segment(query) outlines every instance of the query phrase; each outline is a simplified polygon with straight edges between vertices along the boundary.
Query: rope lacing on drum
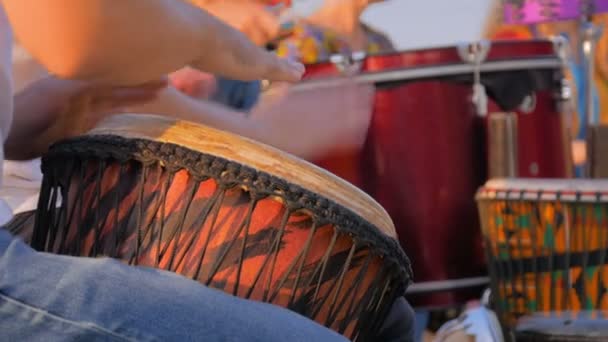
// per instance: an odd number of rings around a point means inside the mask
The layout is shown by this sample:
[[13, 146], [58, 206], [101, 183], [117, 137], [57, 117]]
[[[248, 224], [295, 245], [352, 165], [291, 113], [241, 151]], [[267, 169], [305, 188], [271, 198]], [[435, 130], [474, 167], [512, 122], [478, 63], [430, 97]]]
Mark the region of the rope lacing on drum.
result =
[[358, 244], [377, 247], [376, 252], [388, 262], [392, 264], [392, 268], [401, 274], [405, 282], [395, 289], [399, 293], [403, 293], [412, 280], [413, 274], [410, 261], [396, 240], [386, 236], [368, 222], [352, 211], [328, 199], [283, 179], [223, 158], [195, 151], [178, 145], [140, 139], [131, 139], [110, 135], [97, 135], [93, 136], [79, 137], [55, 143], [42, 159], [41, 169], [45, 175], [53, 162], [62, 162], [75, 156], [82, 159], [92, 158], [116, 160], [123, 164], [135, 160], [147, 166], [157, 163], [172, 173], [184, 169], [197, 179], [204, 180], [212, 177], [217, 180], [219, 186], [230, 188], [236, 186], [246, 186], [252, 195], [259, 199], [270, 196], [282, 197], [289, 210], [306, 209], [314, 213], [315, 219], [318, 223], [332, 223], [339, 232], [355, 237]]

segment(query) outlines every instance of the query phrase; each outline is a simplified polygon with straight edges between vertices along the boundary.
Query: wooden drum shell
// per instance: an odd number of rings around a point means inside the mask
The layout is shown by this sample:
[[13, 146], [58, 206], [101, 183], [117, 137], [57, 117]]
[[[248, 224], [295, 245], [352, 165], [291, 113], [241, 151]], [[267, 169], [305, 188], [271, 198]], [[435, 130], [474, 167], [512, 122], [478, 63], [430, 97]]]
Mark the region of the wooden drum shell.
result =
[[[90, 134], [55, 145], [43, 161], [44, 181], [32, 244], [36, 249], [69, 255], [114, 257], [130, 264], [154, 267], [172, 271], [240, 297], [267, 302], [289, 308], [356, 340], [371, 338], [395, 298], [403, 293], [410, 279], [409, 262], [391, 234], [392, 223], [382, 215], [382, 208], [360, 196], [352, 201], [369, 204], [360, 216], [342, 205], [347, 193], [328, 189], [344, 189], [345, 183], [327, 176], [320, 170], [266, 147], [262, 148], [251, 142], [234, 138], [221, 144], [222, 138], [230, 135], [187, 123], [179, 123], [155, 117], [134, 118], [120, 115]], [[175, 135], [189, 129], [208, 136], [206, 151], [200, 152]], [[295, 165], [290, 171], [262, 171], [261, 160], [271, 152], [283, 159], [281, 166]], [[279, 177], [282, 172], [304, 172], [309, 176], [300, 183]], [[164, 131], [141, 134], [140, 121], [164, 127]], [[231, 155], [231, 150], [258, 154], [248, 163]], [[316, 177], [329, 181], [316, 192], [309, 190]], [[319, 194], [325, 192], [331, 199]]]

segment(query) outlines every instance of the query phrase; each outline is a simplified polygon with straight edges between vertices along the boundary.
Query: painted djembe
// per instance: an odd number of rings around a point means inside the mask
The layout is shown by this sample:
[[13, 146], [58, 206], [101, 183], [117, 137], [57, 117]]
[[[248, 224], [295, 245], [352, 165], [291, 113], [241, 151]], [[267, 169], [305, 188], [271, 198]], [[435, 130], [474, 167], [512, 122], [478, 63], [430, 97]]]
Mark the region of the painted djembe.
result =
[[341, 333], [354, 340], [368, 340], [373, 338], [395, 298], [403, 294], [411, 278], [409, 261], [397, 241], [393, 222], [379, 204], [350, 184], [312, 165], [274, 149], [240, 137], [187, 122], [147, 115], [121, 115], [110, 118], [88, 134], [55, 144], [43, 159], [44, 177], [32, 243], [36, 249], [63, 254], [94, 257], [106, 256], [120, 259], [129, 264], [150, 266], [172, 271], [240, 297], [267, 302], [289, 308]]
[[584, 311], [608, 310], [608, 193], [608, 180], [557, 179], [506, 179], [489, 181], [478, 193], [477, 197], [490, 272], [492, 288], [497, 314], [503, 325], [508, 328], [515, 327], [519, 318], [542, 312], [567, 312], [574, 315]]

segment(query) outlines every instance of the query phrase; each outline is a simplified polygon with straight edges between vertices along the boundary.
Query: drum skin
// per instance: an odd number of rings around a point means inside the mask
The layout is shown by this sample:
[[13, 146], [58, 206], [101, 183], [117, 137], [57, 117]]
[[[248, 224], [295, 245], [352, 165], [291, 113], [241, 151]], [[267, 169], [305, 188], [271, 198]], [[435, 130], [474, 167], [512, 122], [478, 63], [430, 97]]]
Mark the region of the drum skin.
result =
[[[110, 118], [108, 125], [97, 128], [97, 133], [56, 144], [43, 159], [44, 179], [32, 242], [36, 249], [55, 253], [88, 257], [104, 256], [116, 258], [130, 264], [169, 270], [239, 297], [276, 304], [298, 312], [354, 340], [371, 340], [395, 299], [405, 291], [410, 271], [405, 255], [394, 239], [394, 227], [384, 210], [365, 194], [329, 174], [282, 153], [230, 135], [190, 123], [183, 123], [151, 116], [126, 116]], [[344, 198], [351, 198], [351, 208], [361, 208], [357, 214], [341, 206]], [[161, 132], [161, 136], [147, 132], [146, 126]]]
[[[401, 244], [412, 258], [416, 284], [486, 276], [487, 274], [474, 192], [487, 180], [487, 145], [486, 120], [475, 113], [471, 101], [471, 74], [464, 74], [403, 80], [377, 81], [373, 116], [366, 143], [362, 149], [339, 154], [331, 153], [316, 163], [364, 190], [384, 206], [395, 223]], [[508, 97], [517, 90], [530, 91], [536, 95], [536, 108], [530, 113], [518, 112], [518, 155], [519, 175], [530, 177], [566, 177], [570, 172], [564, 152], [564, 128], [561, 115], [558, 111], [553, 77], [561, 75], [559, 70], [544, 70], [541, 76], [530, 74], [536, 70], [522, 69], [517, 75], [512, 72], [488, 72], [483, 75], [490, 97], [489, 112], [517, 110], [520, 101]], [[362, 62], [361, 75], [411, 69], [425, 70], [441, 66], [463, 64], [456, 47], [449, 47], [369, 56]], [[515, 59], [554, 58], [553, 43], [546, 41], [494, 43], [491, 47], [487, 60], [491, 62]], [[417, 294], [407, 297], [415, 307], [441, 307], [461, 304], [480, 295], [481, 286], [470, 288]], [[315, 81], [328, 80], [338, 75], [337, 69], [329, 62], [307, 66], [307, 79]]]

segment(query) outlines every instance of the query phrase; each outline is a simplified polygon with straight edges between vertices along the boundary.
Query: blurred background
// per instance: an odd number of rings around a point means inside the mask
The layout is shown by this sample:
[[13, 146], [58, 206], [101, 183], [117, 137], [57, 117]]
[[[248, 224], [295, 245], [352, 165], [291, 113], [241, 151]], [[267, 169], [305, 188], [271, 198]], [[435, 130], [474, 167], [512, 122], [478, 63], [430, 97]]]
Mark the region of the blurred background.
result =
[[[490, 9], [491, 1], [487, 0], [426, 0], [422, 1], [408, 0], [391, 0], [384, 3], [374, 4], [367, 9], [362, 18], [364, 22], [387, 34], [398, 49], [405, 49], [453, 44], [453, 43], [478, 39], [481, 35], [484, 21]], [[294, 0], [294, 6], [298, 12], [304, 15], [308, 15], [323, 5], [324, 0]]]

